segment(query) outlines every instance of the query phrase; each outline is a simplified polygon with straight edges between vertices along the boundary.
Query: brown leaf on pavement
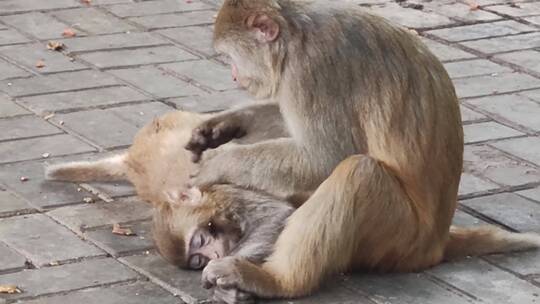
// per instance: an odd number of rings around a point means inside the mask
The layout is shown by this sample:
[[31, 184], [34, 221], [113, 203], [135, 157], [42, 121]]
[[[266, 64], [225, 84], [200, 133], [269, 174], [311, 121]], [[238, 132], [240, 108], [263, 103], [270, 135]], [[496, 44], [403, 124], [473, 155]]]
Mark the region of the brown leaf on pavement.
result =
[[42, 60], [40, 60], [36, 62], [35, 67], [37, 68], [41, 68], [45, 67], [45, 62]]
[[129, 228], [125, 227], [121, 227], [120, 224], [116, 224], [118, 223], [114, 224], [113, 225], [112, 233], [114, 234], [126, 236], [135, 236], [136, 234]]
[[13, 285], [0, 285], [0, 294], [14, 294], [23, 292], [17, 287], [18, 286]]
[[72, 37], [76, 36], [76, 32], [72, 29], [70, 28], [68, 28], [64, 30], [62, 34], [65, 37]]
[[65, 46], [62, 42], [54, 41], [49, 41], [47, 44], [47, 49], [55, 51], [60, 51], [64, 49], [65, 47]]
[[467, 3], [469, 5], [469, 9], [472, 11], [477, 10], [480, 8], [479, 4], [474, 0], [468, 0]]

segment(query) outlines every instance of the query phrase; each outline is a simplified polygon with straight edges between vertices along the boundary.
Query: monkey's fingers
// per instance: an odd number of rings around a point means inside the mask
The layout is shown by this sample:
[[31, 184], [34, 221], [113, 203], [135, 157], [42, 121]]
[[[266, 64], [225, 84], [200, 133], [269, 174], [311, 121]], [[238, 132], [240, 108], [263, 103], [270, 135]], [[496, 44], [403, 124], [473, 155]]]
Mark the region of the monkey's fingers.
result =
[[235, 289], [225, 289], [216, 287], [214, 291], [213, 300], [218, 303], [237, 304], [250, 304], [255, 302], [254, 296], [248, 293]]

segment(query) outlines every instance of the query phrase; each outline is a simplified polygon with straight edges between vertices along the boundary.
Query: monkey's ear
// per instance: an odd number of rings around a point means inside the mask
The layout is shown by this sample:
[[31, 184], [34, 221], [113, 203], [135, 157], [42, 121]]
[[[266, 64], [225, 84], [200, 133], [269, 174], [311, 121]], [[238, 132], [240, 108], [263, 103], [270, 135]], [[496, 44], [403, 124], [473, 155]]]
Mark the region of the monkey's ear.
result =
[[257, 39], [262, 42], [271, 42], [277, 39], [278, 35], [279, 37], [280, 29], [279, 24], [267, 15], [265, 14], [255, 14], [248, 17], [246, 23], [248, 28], [257, 30]]
[[202, 193], [199, 188], [195, 187], [192, 187], [187, 190], [180, 193], [180, 200], [182, 204], [193, 205], [199, 205], [202, 201]]

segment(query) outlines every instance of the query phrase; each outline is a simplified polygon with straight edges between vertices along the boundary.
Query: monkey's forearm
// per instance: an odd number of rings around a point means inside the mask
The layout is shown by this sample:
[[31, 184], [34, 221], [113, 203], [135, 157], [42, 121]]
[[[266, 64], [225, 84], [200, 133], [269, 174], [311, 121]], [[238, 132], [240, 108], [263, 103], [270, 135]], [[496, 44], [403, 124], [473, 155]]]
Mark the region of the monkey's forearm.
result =
[[215, 150], [206, 152], [201, 167], [201, 171], [194, 181], [196, 185], [206, 185], [216, 183], [232, 183], [240, 186], [259, 189], [282, 198], [304, 192], [308, 192], [316, 188], [321, 181], [326, 177], [324, 168], [320, 168], [309, 158], [307, 153], [290, 138], [281, 138], [244, 146], [240, 145], [228, 146]]

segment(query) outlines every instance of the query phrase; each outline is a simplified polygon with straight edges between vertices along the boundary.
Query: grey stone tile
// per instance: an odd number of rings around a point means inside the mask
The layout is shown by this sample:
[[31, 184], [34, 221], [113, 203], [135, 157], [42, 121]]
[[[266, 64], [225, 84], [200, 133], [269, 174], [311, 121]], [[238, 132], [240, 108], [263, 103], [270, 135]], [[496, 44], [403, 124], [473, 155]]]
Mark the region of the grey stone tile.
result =
[[0, 118], [10, 117], [20, 115], [29, 114], [30, 112], [21, 107], [14, 102], [10, 100], [5, 96], [0, 94]]
[[523, 18], [527, 21], [540, 26], [540, 16], [534, 16], [536, 17]]
[[140, 33], [136, 32], [126, 33], [94, 36], [82, 37], [75, 37], [67, 39], [59, 40], [66, 45], [66, 50], [69, 52], [86, 52], [102, 50], [107, 50], [123, 48], [129, 48], [153, 46], [168, 44], [170, 43], [152, 34], [144, 32]]
[[[161, 98], [176, 97], [196, 95], [204, 92], [196, 87], [187, 83], [172, 75], [155, 67], [140, 67], [142, 68], [124, 69], [110, 71], [110, 73], [128, 82], [149, 93]], [[152, 78], [152, 82], [148, 80]]]
[[197, 112], [214, 112], [223, 110], [253, 101], [255, 99], [249, 95], [245, 91], [233, 90], [232, 91], [220, 92], [212, 94], [207, 94], [199, 96], [194, 96], [170, 99], [169, 101], [175, 104], [178, 109]]
[[18, 97], [43, 94], [85, 89], [116, 85], [120, 84], [118, 80], [107, 74], [95, 71], [77, 71], [79, 72], [60, 73], [58, 74], [48, 75], [44, 77], [35, 77], [24, 79], [5, 80], [0, 82], [0, 90], [2, 90], [13, 97]]
[[502, 14], [509, 15], [515, 17], [523, 17], [527, 16], [540, 15], [540, 3], [536, 3], [520, 3], [514, 6], [506, 5], [501, 5], [491, 6], [486, 9]]
[[483, 21], [490, 21], [502, 19], [502, 17], [492, 13], [482, 10], [471, 10], [469, 5], [462, 3], [456, 3], [452, 0], [450, 3], [441, 5], [440, 1], [435, 2], [427, 2], [426, 5], [430, 9], [442, 15], [455, 19], [466, 22]]
[[524, 96], [538, 103], [540, 103], [540, 90], [531, 90], [533, 91], [520, 92], [519, 95]]
[[0, 272], [10, 271], [17, 270], [25, 268], [26, 258], [22, 255], [10, 248], [4, 243], [0, 242], [0, 256], [2, 256], [2, 262], [0, 265]]
[[[31, 41], [28, 38], [16, 31], [12, 29], [7, 29], [5, 30], [1, 30], [0, 33], [0, 45], [5, 45], [16, 44], [25, 43]], [[0, 2], [0, 6], [2, 3], [4, 2]]]
[[91, 34], [107, 34], [131, 31], [136, 29], [135, 27], [111, 15], [102, 12], [92, 7], [85, 7], [87, 8], [82, 8], [53, 12], [52, 14], [63, 21], [75, 28], [77, 28]]
[[0, 216], [8, 216], [20, 213], [24, 213], [34, 211], [34, 208], [26, 201], [11, 191], [0, 187]]
[[92, 0], [92, 3], [95, 5], [106, 5], [117, 4], [128, 3], [132, 3], [132, 0]]
[[540, 250], [530, 250], [530, 251], [505, 254], [495, 255], [486, 256], [486, 258], [494, 263], [512, 271], [520, 274], [525, 276], [528, 275], [535, 275], [540, 274]]
[[532, 189], [524, 190], [516, 192], [516, 194], [518, 194], [525, 197], [540, 203], [540, 187]]
[[131, 21], [137, 23], [149, 29], [153, 29], [173, 27], [178, 27], [200, 25], [213, 24], [214, 22], [215, 11], [193, 11], [184, 13], [170, 14], [152, 15], [137, 17], [132, 17], [128, 19]]
[[491, 144], [499, 149], [516, 156], [529, 161], [536, 164], [536, 165], [540, 165], [540, 137], [527, 137], [525, 138], [521, 138], [506, 140]]
[[538, 59], [540, 56], [540, 51], [530, 50], [518, 52], [504, 54], [496, 56], [496, 58], [518, 65], [524, 68], [535, 72], [540, 73], [540, 63]]
[[499, 36], [504, 36], [512, 34], [517, 34], [527, 32], [535, 31], [535, 28], [510, 20], [505, 21], [468, 25], [459, 27], [440, 29], [429, 31], [428, 33], [449, 41], [457, 42]]
[[0, 130], [4, 130], [0, 134], [0, 140], [8, 140], [17, 139], [40, 136], [46, 135], [50, 135], [62, 133], [62, 131], [47, 122], [41, 118], [36, 116], [18, 116], [20, 117], [8, 118], [0, 119]]
[[377, 303], [400, 304], [429, 304], [433, 303], [444, 304], [450, 304], [471, 303], [471, 299], [462, 295], [439, 286], [427, 278], [422, 274], [390, 274], [386, 275], [361, 275], [355, 276], [349, 281], [346, 284], [352, 288], [365, 291], [371, 299]]
[[162, 46], [158, 47], [128, 50], [122, 50], [88, 53], [80, 55], [80, 58], [100, 68], [110, 68], [132, 66], [179, 61], [198, 59], [197, 57], [183, 50], [173, 46]]
[[511, 159], [502, 152], [486, 145], [478, 146], [471, 146], [469, 145], [465, 147], [464, 160], [464, 171], [477, 175], [486, 177], [500, 184], [514, 186], [540, 181], [540, 170], [526, 163]]
[[54, 0], [40, 1], [36, 2], [35, 0], [2, 0], [0, 3], [0, 10], [3, 14], [30, 11], [35, 11], [53, 9], [63, 8], [76, 7], [80, 5], [77, 1], [69, 0]]
[[112, 259], [95, 259], [72, 264], [29, 270], [0, 276], [0, 284], [14, 284], [25, 292], [19, 294], [4, 296], [8, 299], [13, 299], [27, 297], [33, 297], [41, 295], [57, 293], [80, 289], [90, 287], [95, 287], [103, 285], [134, 280], [139, 276], [136, 273], [116, 261]]
[[515, 95], [504, 95], [494, 96], [477, 99], [473, 99], [467, 100], [467, 103], [479, 108], [491, 114], [497, 118], [501, 118], [516, 125], [535, 131], [540, 131], [540, 105], [522, 96], [514, 94]]
[[183, 12], [207, 9], [213, 8], [212, 7], [199, 1], [193, 1], [189, 2], [185, 1], [165, 0], [166, 1], [142, 2], [115, 5], [107, 7], [107, 10], [120, 17], [131, 17], [162, 14]]
[[538, 297], [534, 295], [538, 293], [540, 289], [529, 283], [524, 281], [485, 262], [478, 259], [469, 259], [456, 263], [451, 263], [443, 264], [429, 271], [429, 272], [459, 288], [481, 299], [487, 303], [510, 304], [532, 304], [538, 301]]
[[0, 142], [0, 163], [4, 163], [36, 159], [42, 158], [43, 153], [48, 153], [50, 157], [93, 151], [96, 149], [71, 135], [63, 134], [58, 135], [13, 141], [5, 142]]
[[22, 253], [32, 261], [34, 265], [41, 266], [46, 265], [52, 262], [57, 262], [92, 256], [104, 255], [105, 253], [96, 247], [85, 242], [78, 237], [72, 232], [48, 218], [47, 216], [40, 214], [33, 214], [13, 217], [0, 220], [0, 239], [11, 247]]
[[533, 231], [540, 232], [540, 204], [533, 202], [511, 193], [501, 193], [499, 194], [464, 200], [461, 203], [466, 206], [491, 218], [507, 226], [522, 232], [529, 231]]
[[122, 303], [139, 304], [145, 304], [149, 303], [156, 304], [183, 304], [183, 301], [175, 297], [158, 286], [149, 282], [137, 282], [127, 285], [104, 287], [93, 289], [87, 289], [70, 293], [35, 299], [36, 300], [23, 301], [19, 303], [26, 304], [48, 304], [71, 303], [98, 304], [118, 304]]
[[153, 240], [151, 230], [152, 225], [151, 222], [143, 222], [130, 225], [123, 225], [123, 227], [129, 227], [137, 235], [133, 236], [124, 236], [113, 234], [111, 226], [100, 228], [96, 230], [87, 231], [84, 236], [89, 239], [100, 247], [106, 250], [110, 254], [116, 257], [122, 255], [135, 252], [145, 251], [153, 248]]
[[540, 47], [540, 33], [536, 32], [532, 33], [517, 35], [472, 41], [462, 43], [463, 45], [482, 52], [489, 54], [519, 50]]
[[16, 66], [1, 59], [0, 60], [0, 71], [2, 71], [0, 75], [0, 80], [4, 80], [4, 79], [28, 76], [32, 75], [28, 72]]
[[48, 39], [62, 38], [63, 31], [69, 26], [66, 24], [61, 22], [42, 12], [31, 12], [29, 13], [11, 15], [0, 17], [1, 21], [12, 26], [41, 40]]
[[444, 65], [447, 71], [452, 78], [466, 77], [475, 76], [486, 75], [490, 74], [508, 72], [512, 72], [512, 69], [508, 68], [484, 59], [478, 59], [472, 60], [447, 63]]
[[455, 22], [451, 20], [448, 17], [413, 9], [405, 9], [396, 4], [388, 4], [383, 6], [373, 6], [369, 8], [371, 12], [384, 17], [394, 22], [410, 28], [427, 28], [448, 25]]
[[73, 131], [81, 135], [102, 147], [107, 148], [112, 148], [130, 145], [134, 136], [138, 131], [137, 127], [121, 119], [110, 110], [95, 109], [91, 110], [56, 115], [53, 119], [58, 123], [63, 120], [64, 124], [63, 127]]
[[465, 227], [480, 226], [488, 224], [484, 221], [464, 212], [458, 209], [459, 210], [456, 210], [452, 221], [452, 225], [455, 225], [461, 227]]
[[163, 115], [164, 114], [176, 110], [162, 103], [158, 102], [152, 102], [150, 103], [146, 103], [134, 105], [130, 105], [118, 107], [109, 110], [117, 115], [117, 116], [135, 126], [139, 129], [152, 121], [153, 119]]
[[486, 141], [491, 140], [507, 138], [524, 135], [524, 133], [518, 131], [497, 123], [495, 122], [483, 122], [474, 124], [466, 125], [463, 127], [465, 135], [465, 143], [473, 143]]
[[188, 47], [193, 50], [200, 52], [209, 57], [217, 55], [212, 45], [213, 26], [189, 26], [191, 27], [173, 28], [166, 29], [155, 31], [183, 45]]
[[213, 62], [205, 60], [198, 61], [192, 61], [160, 65], [162, 67], [175, 73], [193, 80], [200, 84], [218, 91], [233, 89], [238, 87], [236, 83], [232, 79], [231, 72], [229, 68]]
[[464, 122], [470, 122], [486, 119], [488, 118], [484, 115], [466, 107], [462, 105], [460, 105], [461, 115], [463, 123]]
[[122, 199], [118, 199], [111, 203], [99, 202], [91, 204], [75, 205], [58, 208], [48, 212], [48, 215], [64, 225], [75, 231], [82, 231], [89, 228], [93, 228], [122, 223], [131, 222], [141, 220], [147, 220], [151, 217], [152, 211], [150, 205], [135, 198], [126, 198]]
[[113, 87], [93, 89], [80, 91], [66, 92], [53, 94], [32, 96], [19, 99], [20, 104], [37, 113], [54, 112], [59, 111], [99, 107], [138, 101], [148, 100], [150, 98], [143, 94], [129, 87], [124, 86], [120, 87]]
[[182, 297], [186, 297], [193, 299], [205, 299], [209, 297], [210, 292], [202, 288], [201, 281], [201, 275], [200, 271], [183, 270], [173, 265], [168, 263], [159, 256], [155, 254], [151, 254], [147, 255], [143, 255], [126, 257], [120, 259], [132, 268], [141, 273], [148, 276], [154, 280], [158, 280], [166, 284], [175, 291]]
[[[26, 162], [9, 165], [5, 165], [0, 168], [0, 181], [33, 205], [38, 207], [45, 208], [74, 203], [78, 203], [82, 202], [84, 197], [92, 197], [92, 195], [84, 190], [79, 188], [76, 184], [59, 182], [44, 181], [44, 167], [43, 163], [36, 161]], [[20, 182], [20, 177], [27, 177], [28, 181], [24, 182]], [[77, 159], [86, 159], [78, 154]]]
[[463, 173], [460, 182], [459, 195], [468, 195], [474, 193], [483, 192], [491, 190], [498, 189], [499, 186], [491, 182], [467, 173]]
[[[39, 73], [43, 73], [62, 72], [83, 70], [89, 68], [79, 63], [74, 61], [60, 52], [57, 52], [48, 50], [44, 44], [28, 44], [21, 46], [14, 46], [9, 48], [5, 48], [0, 51], [1, 54]], [[38, 61], [44, 62], [44, 66], [40, 68], [35, 66]]]
[[455, 79], [454, 83], [457, 93], [460, 98], [471, 97], [476, 97], [500, 93], [504, 93], [540, 87], [540, 80], [537, 79], [525, 74], [519, 73], [502, 73], [486, 76], [478, 76], [467, 78]]

